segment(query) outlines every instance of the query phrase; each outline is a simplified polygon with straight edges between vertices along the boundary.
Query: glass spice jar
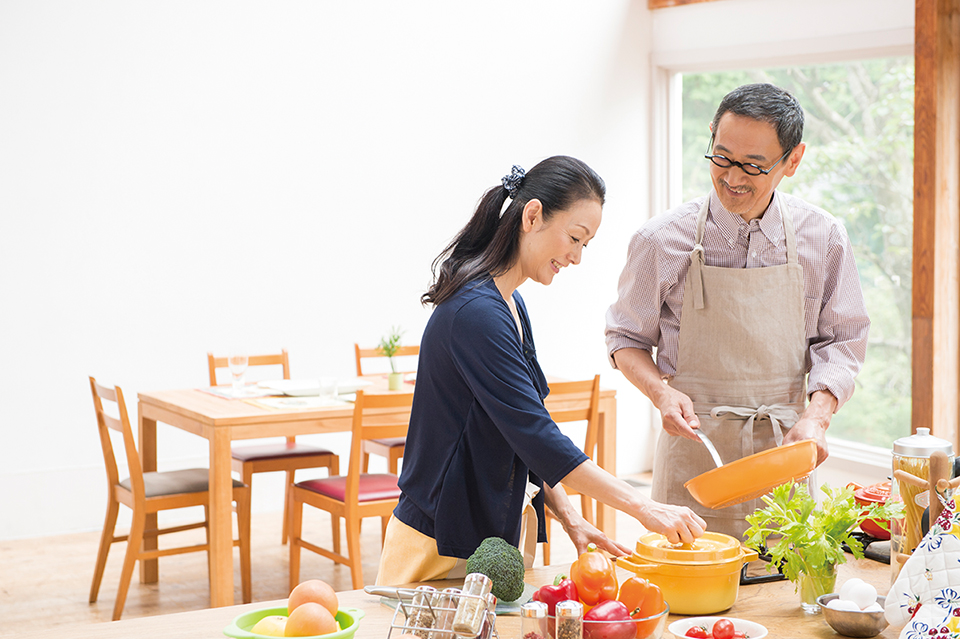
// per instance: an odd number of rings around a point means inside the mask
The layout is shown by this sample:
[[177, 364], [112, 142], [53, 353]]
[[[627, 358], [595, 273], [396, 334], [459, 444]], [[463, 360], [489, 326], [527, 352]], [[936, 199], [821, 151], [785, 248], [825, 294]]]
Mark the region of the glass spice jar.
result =
[[555, 635], [556, 639], [582, 639], [582, 630], [583, 606], [580, 602], [567, 600], [558, 602], [556, 606], [556, 630]]
[[431, 629], [434, 627], [435, 618], [431, 604], [431, 599], [437, 591], [434, 587], [428, 586], [418, 586], [415, 591], [413, 598], [410, 604], [406, 621], [406, 625], [410, 627], [410, 632], [422, 639], [429, 639]]
[[532, 601], [522, 605], [520, 610], [521, 622], [520, 635], [519, 639], [545, 639], [547, 614], [548, 614], [548, 605], [539, 601]]
[[479, 633], [476, 639], [490, 639], [494, 636], [495, 630], [496, 615], [495, 611], [497, 603], [497, 597], [491, 593], [487, 593], [484, 598], [485, 604], [485, 611], [484, 620]]
[[481, 573], [471, 573], [466, 576], [462, 590], [462, 595], [459, 600], [453, 624], [453, 629], [456, 634], [462, 637], [476, 637], [479, 633], [485, 617], [485, 602], [484, 598], [492, 588], [492, 581], [485, 575]]
[[448, 588], [433, 595], [433, 609], [435, 618], [433, 630], [431, 634], [431, 639], [454, 639], [454, 633], [452, 629], [461, 590], [457, 588]]

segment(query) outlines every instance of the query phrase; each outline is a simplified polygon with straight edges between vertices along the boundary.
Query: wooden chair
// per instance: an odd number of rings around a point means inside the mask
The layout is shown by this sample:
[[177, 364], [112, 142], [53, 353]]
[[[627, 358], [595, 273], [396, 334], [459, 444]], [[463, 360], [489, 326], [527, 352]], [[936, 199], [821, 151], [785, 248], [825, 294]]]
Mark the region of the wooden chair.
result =
[[[339, 457], [331, 451], [320, 447], [296, 442], [295, 437], [286, 437], [286, 442], [233, 446], [232, 451], [232, 471], [239, 474], [244, 484], [251, 486], [254, 473], [284, 471], [288, 475], [285, 493], [282, 536], [282, 544], [286, 544], [288, 536], [287, 525], [290, 500], [290, 490], [295, 480], [295, 472], [302, 469], [327, 467], [329, 476], [339, 475]], [[290, 379], [290, 370], [288, 352], [284, 349], [278, 354], [248, 356], [248, 366], [282, 366], [283, 379]], [[207, 353], [210, 386], [217, 386], [216, 369], [228, 368], [228, 357], [216, 357], [211, 353]]]
[[[392, 474], [398, 474], [399, 459], [403, 457], [405, 445], [405, 438], [388, 438], [365, 442], [363, 453], [363, 472], [367, 473], [369, 466], [369, 455], [374, 454], [387, 458], [388, 464], [388, 472]], [[355, 342], [356, 371], [358, 376], [363, 376], [362, 360], [372, 358], [385, 358], [379, 348], [362, 348]], [[401, 346], [396, 356], [403, 357], [418, 356], [420, 348], [417, 344], [409, 346]], [[411, 370], [397, 372], [410, 373], [416, 372]]]
[[[120, 620], [136, 561], [198, 551], [209, 551], [208, 469], [202, 468], [163, 472], [143, 472], [121, 388], [104, 386], [89, 377], [108, 480], [108, 505], [89, 597], [90, 604], [96, 602], [110, 548], [114, 542], [126, 541], [127, 545], [112, 620]], [[250, 487], [234, 480], [232, 497], [236, 503], [239, 538], [233, 544], [240, 547], [241, 583], [244, 604], [252, 601], [250, 561]], [[146, 529], [146, 516], [160, 511], [203, 505], [205, 514], [204, 521], [161, 529]], [[141, 548], [142, 542], [161, 535], [204, 527], [207, 533], [207, 544], [148, 550]], [[130, 475], [127, 479], [120, 480], [117, 460], [109, 430], [121, 432], [125, 458]], [[120, 503], [130, 508], [133, 514], [129, 535], [114, 535]], [[105, 413], [103, 401], [114, 402], [119, 418]], [[156, 548], [156, 542], [146, 546]]]
[[[361, 454], [363, 442], [373, 438], [406, 436], [413, 393], [366, 394], [359, 390], [356, 395], [352, 429], [352, 442], [347, 475], [297, 483], [293, 486], [289, 546], [290, 590], [300, 582], [300, 550], [304, 548], [350, 567], [353, 588], [358, 589], [364, 586], [360, 548], [360, 521], [367, 517], [380, 517], [383, 536], [389, 518], [399, 499], [398, 477], [394, 474], [370, 474], [361, 472]], [[305, 504], [330, 512], [335, 523], [342, 516], [345, 520], [347, 550], [345, 555], [340, 552], [339, 525], [332, 539], [333, 551], [319, 547], [302, 539], [302, 517]]]
[[[583, 449], [589, 458], [595, 461], [599, 427], [599, 419], [598, 415], [600, 390], [599, 375], [590, 380], [551, 383], [547, 403], [555, 407], [550, 410], [551, 418], [558, 423], [580, 421], [587, 421], [587, 427]], [[587, 522], [595, 525], [596, 521], [592, 499], [564, 485], [563, 487], [568, 495], [581, 495], [581, 514]], [[556, 517], [546, 508], [546, 522], [548, 541], [543, 544], [544, 565], [550, 565], [550, 545], [549, 538], [551, 523]], [[583, 406], [583, 400], [588, 400], [587, 407]]]

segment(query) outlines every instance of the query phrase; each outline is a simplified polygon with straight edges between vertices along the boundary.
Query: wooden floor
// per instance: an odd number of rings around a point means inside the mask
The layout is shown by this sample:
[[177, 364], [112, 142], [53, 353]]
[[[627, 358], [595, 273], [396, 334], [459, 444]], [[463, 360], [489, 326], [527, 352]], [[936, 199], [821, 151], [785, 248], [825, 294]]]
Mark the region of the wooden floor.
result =
[[[125, 543], [113, 544], [97, 603], [88, 604], [88, 596], [100, 533], [95, 532], [0, 542], [0, 637], [28, 636], [34, 631], [72, 624], [105, 622], [111, 619]], [[210, 606], [205, 552], [161, 558], [159, 584], [139, 584], [136, 572], [128, 594], [123, 619], [200, 609]], [[282, 515], [278, 512], [254, 514], [252, 521], [252, 573], [254, 602], [285, 598], [288, 594], [288, 547], [280, 544]], [[338, 591], [352, 589], [349, 569], [305, 550], [301, 562], [301, 580], [317, 578], [328, 582]], [[368, 519], [363, 525], [362, 548], [365, 583], [375, 582], [380, 552], [380, 520]], [[304, 516], [304, 531], [322, 545], [329, 546], [330, 534], [329, 517], [308, 508]], [[575, 550], [558, 523], [553, 525], [552, 564], [568, 563], [575, 559]], [[638, 522], [618, 512], [618, 540], [632, 547], [642, 530]], [[184, 542], [202, 543], [202, 531], [190, 531], [179, 535]], [[235, 549], [235, 600], [241, 602], [238, 553]], [[542, 565], [542, 557], [538, 556], [537, 564]]]

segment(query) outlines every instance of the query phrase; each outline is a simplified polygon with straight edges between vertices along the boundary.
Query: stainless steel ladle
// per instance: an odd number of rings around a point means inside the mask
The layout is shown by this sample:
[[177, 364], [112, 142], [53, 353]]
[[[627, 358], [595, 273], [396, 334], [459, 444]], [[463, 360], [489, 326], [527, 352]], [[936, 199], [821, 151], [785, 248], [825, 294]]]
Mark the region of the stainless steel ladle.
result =
[[701, 429], [697, 429], [696, 432], [702, 442], [710, 454], [717, 467], [721, 467], [723, 463], [721, 458], [712, 442]]

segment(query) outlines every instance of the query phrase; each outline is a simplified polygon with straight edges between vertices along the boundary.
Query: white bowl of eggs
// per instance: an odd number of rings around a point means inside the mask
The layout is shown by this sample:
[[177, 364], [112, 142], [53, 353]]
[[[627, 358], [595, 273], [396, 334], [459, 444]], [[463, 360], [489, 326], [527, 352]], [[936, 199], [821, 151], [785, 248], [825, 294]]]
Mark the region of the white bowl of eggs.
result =
[[888, 624], [884, 612], [885, 597], [877, 595], [876, 587], [857, 578], [852, 578], [844, 583], [839, 592], [820, 596], [817, 600], [823, 613], [825, 621], [839, 634], [850, 637], [868, 638], [878, 635]]

